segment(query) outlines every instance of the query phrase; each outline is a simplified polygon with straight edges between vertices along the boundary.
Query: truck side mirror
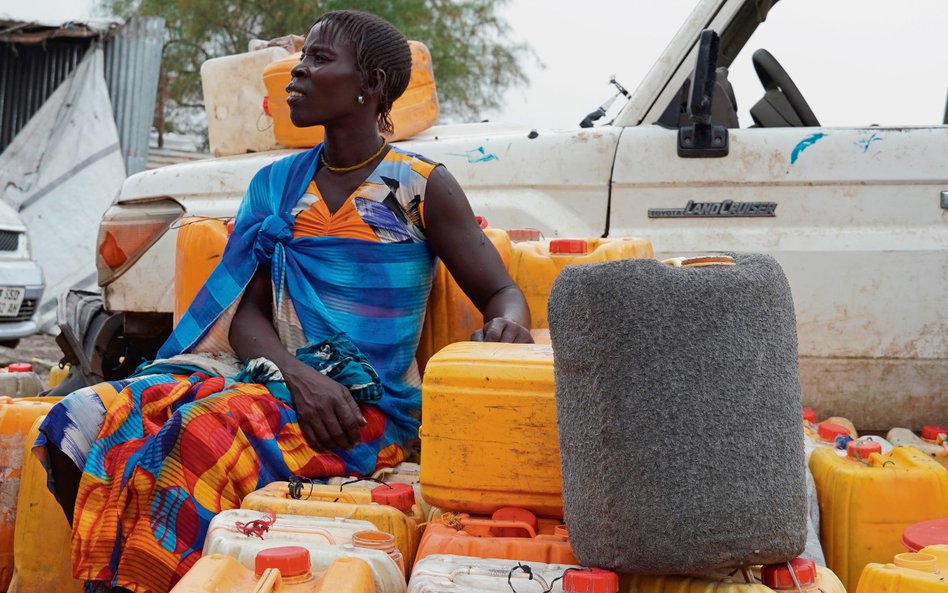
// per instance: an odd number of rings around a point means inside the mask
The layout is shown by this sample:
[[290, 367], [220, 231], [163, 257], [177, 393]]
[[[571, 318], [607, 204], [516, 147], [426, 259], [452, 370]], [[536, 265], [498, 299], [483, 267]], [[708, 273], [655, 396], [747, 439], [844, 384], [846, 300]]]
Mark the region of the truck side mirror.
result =
[[679, 128], [677, 153], [680, 158], [717, 158], [726, 156], [729, 152], [728, 129], [724, 126], [711, 124], [712, 104], [712, 96], [716, 79], [716, 66], [719, 50], [719, 38], [715, 31], [708, 29], [701, 32], [695, 66], [692, 76], [687, 109], [691, 123]]

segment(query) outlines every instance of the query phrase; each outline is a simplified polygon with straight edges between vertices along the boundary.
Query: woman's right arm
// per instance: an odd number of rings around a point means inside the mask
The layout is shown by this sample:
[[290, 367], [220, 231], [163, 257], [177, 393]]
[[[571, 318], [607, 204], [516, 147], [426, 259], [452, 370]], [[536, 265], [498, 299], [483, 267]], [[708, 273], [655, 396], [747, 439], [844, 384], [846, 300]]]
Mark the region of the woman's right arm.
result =
[[320, 451], [335, 448], [347, 450], [359, 442], [359, 427], [366, 423], [357, 405], [346, 388], [301, 362], [286, 349], [273, 326], [272, 311], [272, 289], [269, 270], [260, 264], [243, 295], [231, 323], [229, 341], [236, 354], [246, 361], [264, 356], [279, 368], [292, 395], [302, 434], [312, 448]]

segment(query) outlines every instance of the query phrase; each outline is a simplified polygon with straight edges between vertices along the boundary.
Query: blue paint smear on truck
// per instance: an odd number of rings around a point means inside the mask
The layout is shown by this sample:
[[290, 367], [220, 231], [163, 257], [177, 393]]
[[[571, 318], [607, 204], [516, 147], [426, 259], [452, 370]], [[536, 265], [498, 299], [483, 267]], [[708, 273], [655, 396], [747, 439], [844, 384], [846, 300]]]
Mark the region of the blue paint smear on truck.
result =
[[815, 133], [800, 141], [796, 146], [791, 153], [791, 159], [790, 161], [791, 165], [795, 163], [801, 153], [818, 142], [821, 139], [827, 135], [824, 133]]

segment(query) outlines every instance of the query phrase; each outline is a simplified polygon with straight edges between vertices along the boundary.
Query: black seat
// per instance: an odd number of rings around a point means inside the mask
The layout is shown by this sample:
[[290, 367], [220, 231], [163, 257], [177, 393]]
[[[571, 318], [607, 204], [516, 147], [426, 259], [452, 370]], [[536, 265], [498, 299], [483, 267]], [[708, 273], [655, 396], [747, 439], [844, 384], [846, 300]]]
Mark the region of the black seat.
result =
[[[711, 123], [715, 125], [722, 125], [728, 128], [739, 128], [736, 98], [731, 84], [728, 79], [728, 69], [720, 66], [716, 71], [716, 78], [712, 96], [712, 106]], [[688, 94], [690, 90], [690, 77], [684, 84], [656, 123], [667, 128], [679, 128], [690, 123], [690, 119], [687, 110]]]

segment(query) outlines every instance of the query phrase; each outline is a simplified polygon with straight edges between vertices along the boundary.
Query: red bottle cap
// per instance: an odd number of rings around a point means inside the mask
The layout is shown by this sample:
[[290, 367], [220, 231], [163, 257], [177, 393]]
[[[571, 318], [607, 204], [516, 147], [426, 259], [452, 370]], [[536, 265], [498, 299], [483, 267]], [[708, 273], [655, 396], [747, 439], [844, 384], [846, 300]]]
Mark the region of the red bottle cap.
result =
[[12, 363], [7, 366], [7, 372], [32, 372], [34, 367], [29, 363]]
[[921, 436], [923, 439], [936, 442], [938, 434], [948, 434], [948, 426], [930, 425], [926, 425], [922, 427]]
[[475, 219], [479, 226], [482, 230], [487, 228], [488, 226], [488, 222], [486, 218], [476, 214]]
[[406, 512], [410, 511], [415, 503], [414, 489], [411, 485], [402, 483], [392, 483], [378, 486], [371, 491], [372, 501], [379, 504], [384, 505], [391, 506], [401, 511]]
[[844, 426], [824, 421], [817, 425], [817, 430], [820, 438], [824, 440], [834, 442], [837, 436], [851, 436], [850, 430]]
[[264, 96], [262, 100], [262, 109], [265, 115], [269, 117], [272, 117], [272, 115], [269, 108], [269, 96]]
[[796, 558], [788, 563], [772, 564], [764, 565], [761, 569], [761, 578], [764, 585], [776, 590], [798, 590], [791, 574], [791, 568], [800, 587], [807, 587], [815, 583], [817, 574], [815, 562], [802, 558]]
[[571, 570], [565, 573], [562, 581], [564, 593], [617, 593], [619, 589], [619, 578], [617, 574], [613, 572], [601, 569], [591, 568], [592, 569], [575, 570]]
[[815, 410], [803, 408], [802, 415], [803, 420], [812, 423], [816, 423], [817, 417]]
[[279, 569], [283, 577], [290, 577], [304, 574], [311, 569], [310, 553], [306, 548], [298, 546], [285, 546], [265, 549], [259, 552], [255, 559], [255, 571], [258, 576], [267, 569], [274, 568]]
[[870, 440], [866, 441], [852, 440], [847, 445], [847, 453], [848, 457], [863, 460], [867, 460], [872, 453], [882, 453], [882, 448], [880, 443]]
[[539, 241], [541, 235], [539, 229], [510, 229], [506, 231], [511, 241], [519, 242], [526, 241]]
[[918, 552], [923, 548], [930, 545], [948, 544], [948, 518], [939, 518], [916, 523], [907, 527], [903, 532], [902, 538], [902, 542], [909, 551], [914, 552]]
[[[535, 533], [539, 531], [539, 523], [535, 514], [528, 510], [517, 507], [502, 507], [494, 512], [490, 518], [494, 521], [498, 521], [515, 522], [527, 524], [533, 529]], [[490, 527], [490, 534], [494, 537], [529, 537], [530, 533], [523, 528], [513, 527]]]
[[584, 254], [588, 252], [588, 245], [586, 241], [582, 239], [554, 239], [550, 241], [549, 248], [549, 252], [552, 254]]

